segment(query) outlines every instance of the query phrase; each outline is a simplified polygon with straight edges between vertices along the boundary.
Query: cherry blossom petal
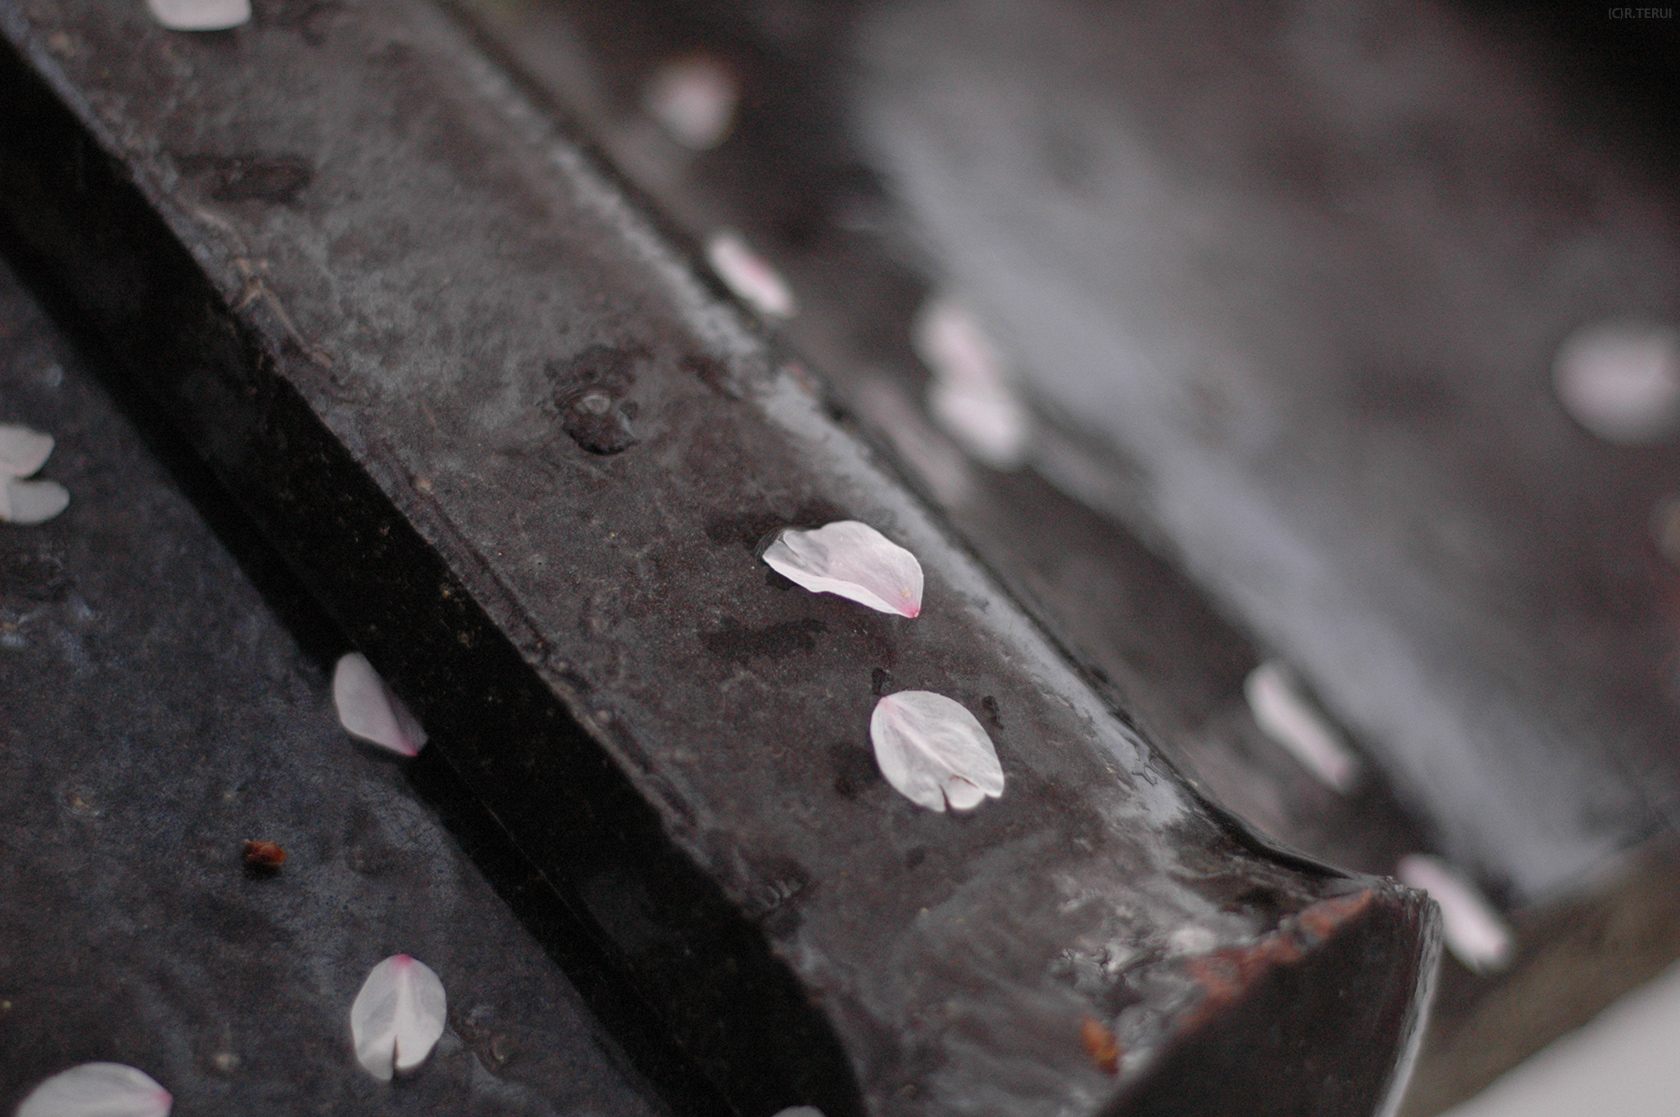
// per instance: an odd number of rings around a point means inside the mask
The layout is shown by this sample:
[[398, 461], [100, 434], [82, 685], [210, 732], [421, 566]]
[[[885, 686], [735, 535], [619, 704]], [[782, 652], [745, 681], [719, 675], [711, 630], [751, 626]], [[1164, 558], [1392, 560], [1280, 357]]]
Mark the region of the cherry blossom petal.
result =
[[721, 62], [707, 57], [694, 57], [671, 63], [661, 68], [649, 83], [643, 96], [643, 107], [658, 124], [684, 147], [697, 151], [713, 149], [726, 138], [731, 128], [738, 99], [738, 91], [733, 76]]
[[1021, 466], [1029, 447], [1031, 434], [1030, 419], [1025, 409], [1010, 391], [981, 389], [935, 382], [928, 389], [928, 406], [931, 416], [947, 434], [975, 458], [994, 469], [1008, 471]]
[[353, 652], [340, 658], [335, 669], [333, 683], [334, 700], [341, 725], [353, 736], [407, 756], [416, 756], [427, 740], [427, 735], [417, 719], [390, 690], [361, 653]]
[[52, 436], [21, 425], [9, 424], [0, 424], [0, 477], [24, 478], [30, 476], [42, 467], [54, 448], [55, 442]]
[[1635, 445], [1660, 440], [1680, 426], [1680, 331], [1638, 322], [1607, 322], [1578, 330], [1559, 347], [1553, 363], [1554, 384], [1560, 400], [1571, 416], [1591, 433], [1614, 444]]
[[935, 377], [928, 391], [928, 410], [937, 423], [972, 456], [998, 470], [1018, 468], [1031, 446], [1032, 424], [1030, 415], [1015, 394], [1007, 361], [971, 311], [951, 295], [938, 295], [921, 309], [912, 325], [912, 346]]
[[15, 1117], [167, 1117], [172, 1108], [172, 1095], [145, 1073], [126, 1065], [108, 1062], [94, 1062], [78, 1065], [45, 1080], [28, 1095], [16, 1111]]
[[772, 569], [812, 592], [835, 594], [882, 612], [916, 618], [921, 610], [924, 579], [921, 565], [911, 552], [893, 543], [875, 529], [858, 521], [838, 521], [810, 531], [785, 528], [763, 553], [762, 558]]
[[22, 525], [38, 524], [54, 518], [66, 509], [70, 501], [70, 494], [63, 485], [51, 480], [32, 481], [0, 476], [0, 522]]
[[1444, 944], [1466, 967], [1478, 973], [1488, 973], [1503, 969], [1510, 963], [1514, 950], [1514, 939], [1509, 927], [1473, 883], [1446, 862], [1427, 855], [1413, 854], [1400, 859], [1395, 874], [1407, 885], [1427, 892], [1441, 908]]
[[252, 13], [250, 0], [147, 0], [147, 7], [154, 20], [164, 28], [177, 31], [216, 31], [232, 29], [250, 21]]
[[1344, 794], [1350, 792], [1358, 781], [1362, 765], [1342, 739], [1300, 692], [1291, 672], [1278, 661], [1266, 661], [1250, 673], [1244, 684], [1244, 693], [1256, 722], [1269, 737], [1288, 751], [1314, 776], [1327, 786]]
[[821, 1110], [812, 1106], [803, 1105], [784, 1108], [774, 1115], [774, 1117], [825, 1117]]
[[970, 810], [988, 797], [999, 798], [1004, 791], [1004, 776], [995, 748], [978, 720], [961, 703], [929, 691], [904, 691], [881, 697], [872, 714], [870, 732], [877, 762], [888, 783], [916, 804], [943, 813], [947, 802], [955, 810]]
[[798, 312], [797, 301], [785, 280], [766, 260], [751, 249], [740, 235], [731, 231], [717, 233], [708, 243], [706, 251], [708, 262], [714, 271], [731, 291], [761, 315], [773, 318], [789, 318]]
[[397, 954], [382, 961], [371, 970], [351, 1007], [350, 1022], [357, 1061], [369, 1074], [382, 1081], [390, 1081], [394, 1071], [407, 1073], [425, 1061], [444, 1031], [447, 1009], [445, 989], [433, 970], [407, 954]]

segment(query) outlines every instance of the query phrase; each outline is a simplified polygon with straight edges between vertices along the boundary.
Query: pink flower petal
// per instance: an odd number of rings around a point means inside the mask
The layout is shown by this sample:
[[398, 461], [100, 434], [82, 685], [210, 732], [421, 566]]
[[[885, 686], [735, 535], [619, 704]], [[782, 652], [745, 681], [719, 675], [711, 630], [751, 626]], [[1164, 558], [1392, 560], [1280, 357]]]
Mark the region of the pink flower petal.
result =
[[995, 469], [1010, 470], [1021, 466], [1030, 448], [1033, 433], [1031, 416], [1014, 391], [1008, 363], [973, 313], [953, 296], [941, 294], [931, 299], [918, 313], [912, 325], [912, 346], [933, 374], [927, 397], [929, 410], [936, 422], [971, 455]]
[[1340, 736], [1300, 693], [1292, 672], [1280, 662], [1269, 659], [1253, 670], [1245, 680], [1244, 693], [1256, 723], [1270, 738], [1288, 751], [1315, 777], [1327, 786], [1343, 794], [1349, 794], [1359, 782], [1361, 763]]
[[943, 813], [947, 802], [953, 810], [970, 810], [988, 798], [1001, 797], [1005, 778], [995, 748], [978, 720], [961, 703], [929, 691], [904, 691], [884, 696], [877, 704], [871, 717], [871, 737], [877, 762], [888, 783], [914, 803]]
[[349, 1017], [357, 1061], [370, 1075], [382, 1081], [390, 1081], [394, 1072], [409, 1072], [425, 1061], [444, 1031], [447, 1009], [446, 995], [440, 979], [429, 967], [404, 953], [384, 959], [371, 970], [353, 1003]]
[[24, 426], [12, 424], [0, 424], [0, 477], [24, 478], [30, 476], [42, 467], [54, 448], [55, 443], [53, 437]]
[[732, 231], [724, 231], [713, 236], [706, 249], [708, 263], [731, 291], [761, 315], [768, 318], [789, 318], [798, 312], [797, 302], [785, 279], [761, 256], [752, 250], [740, 235]]
[[1466, 967], [1478, 973], [1497, 972], [1509, 965], [1515, 950], [1514, 938], [1509, 927], [1475, 885], [1450, 865], [1431, 855], [1413, 854], [1400, 858], [1395, 874], [1408, 886], [1425, 891], [1441, 907], [1444, 944]]
[[215, 31], [232, 29], [250, 21], [252, 12], [249, 0], [147, 0], [147, 7], [154, 20], [164, 28], [177, 31]]
[[172, 1095], [146, 1074], [130, 1066], [108, 1062], [94, 1062], [79, 1065], [45, 1080], [28, 1095], [16, 1111], [15, 1117], [167, 1117], [172, 1107]]
[[334, 700], [341, 725], [353, 736], [407, 756], [415, 756], [427, 740], [427, 735], [417, 719], [390, 690], [361, 653], [354, 652], [341, 657], [336, 666], [333, 683]]
[[834, 593], [875, 610], [915, 618], [921, 610], [924, 577], [920, 564], [911, 552], [893, 543], [875, 529], [858, 521], [839, 521], [811, 531], [784, 529], [763, 553], [763, 560], [774, 570], [812, 592]]
[[1014, 395], [1006, 390], [990, 391], [936, 382], [929, 387], [927, 398], [929, 411], [940, 427], [974, 457], [985, 464], [1001, 471], [1013, 470], [1021, 465], [1029, 448], [1031, 433], [1029, 416]]

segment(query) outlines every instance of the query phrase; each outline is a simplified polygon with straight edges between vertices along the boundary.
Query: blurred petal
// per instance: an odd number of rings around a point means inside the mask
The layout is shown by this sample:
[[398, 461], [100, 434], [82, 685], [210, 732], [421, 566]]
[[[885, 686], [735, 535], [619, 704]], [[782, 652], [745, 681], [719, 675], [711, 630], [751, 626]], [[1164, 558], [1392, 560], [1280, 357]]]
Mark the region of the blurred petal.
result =
[[785, 280], [766, 260], [751, 249], [740, 235], [731, 231], [724, 231], [715, 235], [706, 246], [707, 260], [714, 271], [730, 290], [763, 317], [790, 319], [797, 311], [797, 302]]
[[156, 22], [166, 29], [180, 31], [215, 31], [232, 29], [250, 21], [252, 12], [249, 0], [147, 0], [148, 10]]
[[70, 501], [70, 494], [63, 485], [51, 480], [31, 481], [0, 476], [0, 521], [20, 525], [38, 524], [54, 518], [66, 509]]
[[444, 1031], [447, 1009], [446, 994], [439, 978], [429, 967], [404, 953], [383, 960], [371, 970], [351, 1007], [350, 1023], [357, 1060], [374, 1078], [389, 1082], [394, 1072], [408, 1072], [423, 1063]]
[[719, 61], [706, 57], [695, 57], [667, 64], [656, 73], [644, 93], [643, 106], [652, 118], [683, 146], [697, 151], [713, 149], [726, 137], [731, 128], [738, 99], [738, 90], [730, 71]]
[[970, 810], [989, 797], [1000, 797], [1004, 789], [1004, 776], [995, 748], [978, 720], [961, 703], [928, 691], [903, 691], [881, 698], [871, 717], [871, 736], [877, 762], [884, 777], [897, 790], [919, 805], [943, 813], [947, 801], [954, 810]]
[[911, 552], [893, 543], [875, 529], [857, 521], [839, 521], [811, 531], [784, 529], [763, 553], [763, 560], [774, 570], [812, 592], [834, 593], [875, 610], [915, 618], [921, 610], [924, 579], [920, 564]]
[[426, 742], [427, 735], [417, 719], [390, 690], [361, 653], [354, 652], [341, 657], [336, 666], [333, 683], [334, 700], [341, 725], [355, 737], [409, 756], [415, 756]]
[[53, 450], [55, 443], [53, 437], [21, 425], [0, 424], [0, 476], [21, 478], [29, 476], [41, 468]]
[[985, 390], [936, 382], [928, 390], [928, 409], [941, 428], [973, 456], [988, 466], [1004, 472], [1021, 466], [1030, 445], [1031, 425], [1027, 411], [1008, 389]]
[[1623, 321], [1601, 323], [1580, 329], [1561, 344], [1554, 359], [1554, 385], [1561, 402], [1572, 417], [1594, 435], [1616, 444], [1635, 445], [1662, 440], [1680, 426], [1680, 331], [1647, 323]]
[[1395, 873], [1407, 885], [1427, 892], [1441, 909], [1444, 941], [1448, 949], [1468, 968], [1477, 973], [1488, 973], [1503, 969], [1510, 963], [1514, 950], [1514, 940], [1509, 927], [1473, 883], [1445, 862], [1427, 855], [1415, 854], [1401, 858]]
[[77, 1066], [45, 1080], [28, 1095], [16, 1111], [15, 1117], [167, 1117], [172, 1107], [172, 1095], [148, 1075], [130, 1066], [107, 1062], [94, 1062]]
[[1269, 737], [1288, 751], [1312, 774], [1328, 787], [1344, 794], [1351, 792], [1359, 780], [1361, 764], [1340, 736], [1300, 693], [1292, 673], [1283, 664], [1269, 659], [1253, 670], [1245, 680], [1244, 693], [1256, 723]]
[[929, 411], [936, 422], [973, 457], [998, 470], [1019, 468], [1028, 453], [1033, 435], [1031, 416], [1015, 394], [1008, 364], [975, 315], [959, 300], [945, 293], [931, 298], [918, 313], [912, 325], [912, 347], [934, 375], [927, 397]]

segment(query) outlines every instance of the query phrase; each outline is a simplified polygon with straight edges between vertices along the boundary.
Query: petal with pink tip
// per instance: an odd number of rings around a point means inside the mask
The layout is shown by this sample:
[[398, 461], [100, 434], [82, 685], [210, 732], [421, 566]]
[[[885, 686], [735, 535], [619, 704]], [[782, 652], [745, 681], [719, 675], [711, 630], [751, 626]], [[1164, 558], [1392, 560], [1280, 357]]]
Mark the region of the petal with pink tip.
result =
[[763, 317], [785, 319], [793, 317], [798, 312], [798, 303], [786, 280], [736, 232], [726, 230], [715, 234], [707, 244], [706, 253], [708, 262], [717, 275], [734, 294]]
[[1441, 909], [1443, 938], [1449, 951], [1473, 972], [1484, 974], [1497, 972], [1510, 965], [1515, 949], [1513, 933], [1504, 920], [1474, 884], [1454, 867], [1438, 858], [1422, 854], [1411, 854], [1399, 859], [1395, 875], [1407, 885], [1427, 892]]
[[427, 740], [427, 735], [416, 718], [390, 690], [361, 653], [353, 652], [340, 658], [334, 671], [333, 692], [336, 709], [343, 728], [356, 737], [407, 756], [415, 756]]
[[130, 1066], [108, 1062], [94, 1062], [75, 1066], [43, 1081], [27, 1096], [16, 1111], [15, 1117], [169, 1117], [173, 1100], [171, 1094], [148, 1075]]
[[370, 1075], [382, 1081], [390, 1081], [394, 1072], [409, 1072], [425, 1061], [444, 1031], [447, 1009], [446, 995], [440, 979], [429, 967], [408, 955], [400, 954], [385, 959], [371, 970], [351, 1007], [350, 1022], [357, 1061]]
[[921, 565], [911, 552], [893, 543], [875, 529], [858, 521], [839, 521], [811, 531], [784, 529], [763, 553], [763, 560], [774, 570], [812, 592], [833, 593], [876, 610], [914, 618], [920, 613], [924, 580]]
[[1005, 778], [995, 748], [978, 720], [961, 703], [929, 691], [905, 691], [883, 696], [876, 705], [870, 722], [871, 737], [877, 762], [888, 783], [914, 803], [942, 813], [948, 803], [953, 810], [970, 810], [988, 798], [1001, 797]]

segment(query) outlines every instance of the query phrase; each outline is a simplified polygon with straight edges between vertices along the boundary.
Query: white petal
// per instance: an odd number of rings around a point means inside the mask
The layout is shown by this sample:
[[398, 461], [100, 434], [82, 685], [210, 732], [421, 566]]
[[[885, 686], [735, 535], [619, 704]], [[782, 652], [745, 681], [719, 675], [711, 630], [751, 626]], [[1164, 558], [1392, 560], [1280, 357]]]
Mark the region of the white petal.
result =
[[730, 132], [738, 97], [736, 84], [728, 69], [714, 58], [697, 57], [669, 64], [660, 69], [649, 83], [642, 103], [650, 116], [683, 146], [697, 151], [715, 148]]
[[444, 1031], [447, 1008], [445, 991], [439, 978], [429, 967], [404, 953], [384, 959], [372, 969], [353, 1003], [349, 1017], [357, 1061], [375, 1078], [388, 1082], [395, 1072], [408, 1072], [423, 1063]]
[[1029, 448], [1033, 429], [1030, 416], [1015, 394], [1008, 365], [975, 316], [960, 301], [946, 294], [931, 298], [912, 323], [912, 346], [935, 377], [928, 394], [929, 411], [937, 423], [972, 455], [993, 468], [1007, 470], [1020, 466]]
[[154, 20], [166, 29], [180, 31], [214, 31], [232, 29], [250, 21], [252, 12], [249, 0], [147, 0], [147, 7]]
[[0, 521], [21, 525], [39, 524], [55, 517], [64, 511], [70, 501], [69, 491], [56, 481], [30, 481], [0, 476]]
[[167, 1117], [172, 1107], [172, 1095], [151, 1078], [133, 1067], [109, 1062], [94, 1062], [77, 1066], [45, 1080], [28, 1095], [16, 1111], [15, 1117]]
[[930, 299], [918, 313], [912, 325], [912, 345], [917, 354], [940, 382], [951, 386], [985, 391], [1006, 388], [1010, 379], [1001, 353], [986, 334], [976, 317], [960, 301], [949, 295], [942, 294]]
[[1360, 775], [1360, 763], [1335, 729], [1330, 726], [1298, 691], [1291, 672], [1278, 661], [1266, 661], [1250, 673], [1244, 684], [1244, 693], [1257, 724], [1272, 739], [1288, 751], [1311, 773], [1330, 788], [1345, 794], [1352, 790]]
[[755, 253], [737, 233], [725, 231], [715, 235], [707, 245], [707, 257], [709, 264], [730, 290], [760, 314], [767, 317], [790, 318], [797, 312], [797, 303], [787, 283], [764, 258]]
[[995, 748], [978, 720], [961, 703], [928, 691], [904, 691], [884, 696], [877, 704], [871, 717], [871, 737], [877, 762], [884, 777], [897, 790], [919, 805], [943, 813], [947, 799], [954, 810], [970, 810], [988, 797], [1000, 797], [1004, 789], [1004, 776]]
[[1553, 363], [1554, 384], [1559, 398], [1570, 415], [1591, 433], [1616, 444], [1634, 445], [1658, 440], [1680, 426], [1680, 331], [1638, 322], [1611, 322], [1580, 329], [1559, 347]]
[[803, 1105], [785, 1108], [774, 1115], [774, 1117], [824, 1117], [822, 1111], [816, 1107]]
[[924, 579], [921, 565], [911, 552], [893, 543], [873, 528], [858, 521], [839, 521], [811, 531], [784, 529], [761, 557], [773, 569], [809, 591], [833, 593], [876, 610], [914, 618], [921, 610]]
[[943, 430], [970, 454], [992, 468], [1006, 471], [1019, 467], [1025, 459], [1031, 440], [1031, 421], [1027, 411], [1008, 389], [981, 390], [936, 382], [929, 387], [928, 404], [930, 414]]
[[361, 653], [353, 652], [340, 658], [335, 669], [333, 684], [334, 701], [341, 725], [355, 737], [409, 756], [415, 756], [427, 740], [427, 735], [416, 718], [390, 690]]
[[53, 450], [55, 443], [52, 436], [21, 425], [0, 424], [0, 476], [21, 478], [29, 476], [41, 468]]
[[1514, 940], [1509, 927], [1475, 886], [1455, 869], [1433, 856], [1414, 854], [1401, 858], [1395, 873], [1407, 885], [1427, 892], [1442, 909], [1443, 935], [1447, 948], [1468, 968], [1479, 973], [1498, 971], [1509, 964], [1514, 950]]

